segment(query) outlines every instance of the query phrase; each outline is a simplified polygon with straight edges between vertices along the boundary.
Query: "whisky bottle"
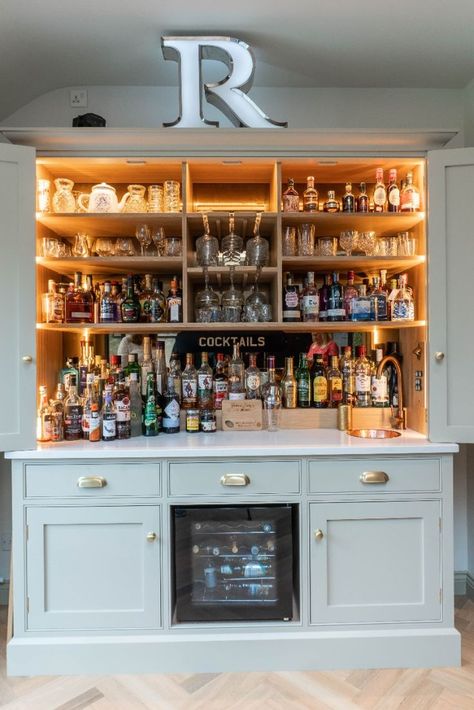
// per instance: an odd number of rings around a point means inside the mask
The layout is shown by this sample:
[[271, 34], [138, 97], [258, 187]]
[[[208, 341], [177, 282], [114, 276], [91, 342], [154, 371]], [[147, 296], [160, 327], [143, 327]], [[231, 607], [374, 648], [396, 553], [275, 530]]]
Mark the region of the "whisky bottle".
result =
[[319, 206], [318, 197], [318, 192], [314, 186], [314, 176], [307, 176], [307, 187], [303, 194], [303, 207], [304, 211], [309, 212], [313, 212], [318, 211]]
[[339, 202], [336, 198], [334, 190], [329, 190], [327, 199], [324, 203], [323, 208], [324, 212], [334, 213], [340, 211], [340, 206]]
[[387, 197], [387, 194], [384, 182], [383, 181], [383, 168], [376, 168], [376, 183], [374, 189], [373, 197], [374, 209], [375, 212], [383, 212], [385, 209]]
[[328, 386], [325, 368], [323, 363], [323, 359], [322, 355], [318, 354], [315, 357], [311, 374], [312, 378], [312, 386], [313, 402], [312, 406], [315, 408], [327, 408], [328, 404]]
[[201, 365], [197, 372], [197, 388], [198, 408], [202, 410], [203, 409], [212, 408], [213, 378], [212, 368], [209, 365], [207, 352], [201, 352]]
[[127, 286], [126, 295], [121, 304], [121, 320], [125, 323], [134, 323], [139, 321], [140, 317], [140, 303], [138, 298], [135, 293], [132, 274], [128, 274], [127, 279]]
[[197, 407], [197, 390], [198, 386], [197, 371], [193, 363], [193, 353], [186, 353], [186, 365], [181, 377], [181, 387], [182, 391], [181, 402], [182, 409], [191, 409]]
[[338, 367], [338, 360], [337, 356], [331, 356], [330, 362], [330, 366], [327, 372], [328, 388], [328, 403], [330, 408], [337, 408], [342, 401], [343, 395], [343, 386], [342, 375]]
[[292, 356], [285, 358], [285, 372], [281, 382], [282, 402], [283, 407], [287, 409], [293, 409], [297, 407], [297, 382], [294, 373], [294, 361]]
[[298, 368], [296, 372], [297, 386], [297, 406], [300, 408], [309, 408], [311, 405], [311, 384], [310, 371], [308, 365], [307, 357], [305, 353], [300, 353]]
[[366, 183], [361, 181], [360, 186], [360, 192], [357, 201], [357, 211], [363, 213], [369, 213], [369, 198], [366, 189]]
[[293, 283], [293, 277], [291, 273], [287, 273], [286, 278], [286, 284], [283, 288], [283, 322], [299, 322], [301, 317], [299, 299], [299, 289], [297, 285]]
[[145, 282], [142, 290], [139, 297], [140, 307], [140, 321], [148, 323], [151, 322], [151, 307], [153, 295], [152, 278], [152, 274], [145, 274], [144, 277]]
[[348, 181], [345, 185], [345, 193], [342, 199], [342, 211], [348, 213], [356, 212], [355, 207], [356, 207], [354, 194], [352, 192], [352, 183]]
[[249, 355], [249, 366], [245, 371], [245, 387], [246, 399], [261, 399], [261, 374], [259, 369], [257, 366], [257, 356], [254, 352]]
[[74, 286], [66, 293], [66, 323], [94, 323], [94, 304], [92, 292], [82, 289], [82, 276], [81, 272], [75, 272], [74, 277]]
[[395, 168], [391, 168], [389, 172], [389, 183], [387, 188], [388, 210], [390, 212], [400, 212], [400, 191], [397, 182], [397, 171]]
[[282, 197], [283, 207], [283, 212], [299, 212], [299, 196], [294, 186], [294, 179], [290, 178], [288, 180], [288, 185], [287, 189], [283, 193]]

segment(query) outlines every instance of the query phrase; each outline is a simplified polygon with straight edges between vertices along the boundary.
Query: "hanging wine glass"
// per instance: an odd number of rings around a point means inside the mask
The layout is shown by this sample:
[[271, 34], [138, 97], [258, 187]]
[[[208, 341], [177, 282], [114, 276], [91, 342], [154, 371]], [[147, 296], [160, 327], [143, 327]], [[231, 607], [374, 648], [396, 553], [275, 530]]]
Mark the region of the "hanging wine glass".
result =
[[165, 231], [163, 227], [154, 227], [151, 233], [151, 238], [156, 248], [157, 252], [157, 256], [164, 256], [166, 252], [166, 242]]
[[257, 212], [254, 229], [254, 236], [247, 241], [246, 246], [246, 264], [251, 266], [262, 267], [268, 265], [269, 257], [269, 241], [261, 236], [259, 230], [262, 214]]
[[213, 266], [218, 264], [219, 246], [218, 239], [210, 234], [209, 224], [207, 214], [202, 214], [203, 219], [204, 231], [203, 235], [198, 238], [196, 242], [196, 261], [199, 266]]
[[229, 213], [229, 234], [222, 239], [222, 252], [223, 264], [226, 266], [235, 266], [240, 264], [241, 258], [241, 254], [243, 250], [243, 240], [241, 236], [237, 235], [234, 231], [234, 213]]
[[135, 235], [140, 244], [141, 250], [141, 256], [146, 256], [145, 250], [151, 243], [151, 232], [149, 226], [146, 224], [138, 224], [136, 228]]

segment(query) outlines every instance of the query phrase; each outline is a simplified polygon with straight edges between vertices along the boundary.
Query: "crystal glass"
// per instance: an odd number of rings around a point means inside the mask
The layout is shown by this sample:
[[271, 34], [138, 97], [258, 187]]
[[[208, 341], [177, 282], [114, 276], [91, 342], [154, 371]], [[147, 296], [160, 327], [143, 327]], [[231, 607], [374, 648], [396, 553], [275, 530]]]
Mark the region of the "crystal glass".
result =
[[65, 178], [57, 178], [54, 182], [56, 190], [52, 200], [53, 212], [58, 213], [74, 213], [76, 209], [76, 202], [72, 190], [74, 183], [73, 181]]
[[182, 256], [182, 242], [181, 237], [178, 236], [166, 237], [166, 256], [171, 257], [177, 257]]
[[250, 266], [262, 267], [268, 265], [269, 259], [269, 243], [267, 239], [263, 237], [257, 232], [255, 236], [249, 239], [246, 244], [246, 264]]
[[232, 266], [239, 265], [241, 261], [241, 254], [243, 250], [243, 240], [241, 236], [237, 235], [234, 231], [234, 218], [232, 213], [229, 218], [229, 234], [222, 239], [222, 254], [223, 264], [226, 266]]
[[74, 242], [72, 248], [72, 255], [76, 257], [89, 257], [90, 253], [88, 241], [89, 239], [89, 235], [85, 233], [78, 233], [75, 235]]
[[163, 212], [163, 187], [157, 184], [155, 185], [150, 185], [148, 189], [148, 196], [147, 211], [150, 213], [158, 213]]
[[337, 238], [333, 237], [322, 237], [318, 239], [318, 250], [319, 256], [335, 256], [337, 248]]
[[382, 256], [398, 256], [398, 243], [396, 237], [380, 237], [377, 242], [377, 255]]
[[37, 179], [37, 211], [43, 213], [49, 213], [51, 210], [51, 193], [50, 195], [51, 185], [50, 180], [44, 179]]
[[121, 211], [124, 213], [142, 213], [147, 211], [147, 202], [145, 198], [145, 194], [146, 188], [142, 185], [132, 184], [127, 187], [128, 196]]
[[408, 232], [401, 232], [397, 234], [398, 250], [398, 255], [403, 256], [414, 256], [416, 253], [416, 239]]
[[230, 271], [230, 288], [224, 292], [222, 296], [222, 300], [223, 320], [226, 322], [240, 322], [243, 303], [243, 299], [242, 292], [234, 287], [234, 273], [232, 268]]
[[287, 226], [284, 231], [283, 235], [282, 248], [282, 252], [283, 256], [296, 256], [296, 228]]
[[151, 233], [151, 237], [157, 251], [157, 256], [165, 256], [166, 252], [166, 242], [165, 231], [163, 227], [153, 227]]
[[141, 256], [145, 256], [145, 250], [151, 243], [151, 230], [147, 224], [139, 224], [136, 228], [135, 235], [137, 239], [140, 244], [141, 252]]
[[208, 279], [209, 279], [207, 269], [204, 271], [205, 285], [203, 290], [197, 292], [194, 300], [195, 312], [195, 320], [200, 323], [215, 322], [220, 321], [220, 310], [219, 295], [209, 286]]
[[368, 231], [364, 232], [360, 232], [358, 240], [358, 249], [363, 252], [364, 252], [366, 256], [374, 256], [376, 252], [377, 240], [376, 233], [373, 231]]
[[207, 231], [196, 240], [196, 261], [199, 266], [212, 266], [218, 264], [219, 250], [219, 244], [218, 239]]
[[41, 256], [46, 257], [57, 257], [58, 245], [58, 239], [51, 237], [44, 237], [41, 241]]
[[136, 253], [132, 237], [117, 237], [115, 245], [115, 256], [135, 256]]
[[110, 256], [113, 254], [113, 243], [111, 238], [100, 237], [96, 239], [94, 247], [96, 254], [103, 257]]
[[174, 180], [166, 180], [163, 184], [163, 208], [164, 212], [180, 212], [180, 183]]
[[315, 227], [311, 224], [302, 224], [298, 229], [298, 256], [314, 256], [314, 251]]
[[341, 248], [346, 252], [346, 256], [351, 256], [353, 250], [357, 248], [359, 233], [355, 230], [348, 230], [340, 232], [339, 243]]

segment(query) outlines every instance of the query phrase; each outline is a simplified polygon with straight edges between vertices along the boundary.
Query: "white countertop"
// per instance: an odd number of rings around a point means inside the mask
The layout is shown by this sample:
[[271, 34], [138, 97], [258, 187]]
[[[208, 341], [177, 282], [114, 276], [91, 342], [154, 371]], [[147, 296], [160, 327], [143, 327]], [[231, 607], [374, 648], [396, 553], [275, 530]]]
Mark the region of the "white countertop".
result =
[[383, 440], [371, 440], [353, 437], [334, 429], [302, 429], [296, 430], [281, 430], [277, 432], [217, 432], [213, 434], [188, 434], [184, 432], [172, 435], [162, 434], [152, 438], [138, 437], [120, 441], [91, 443], [87, 441], [65, 442], [54, 444], [41, 444], [32, 450], [7, 452], [4, 456], [11, 459], [49, 459], [152, 458], [245, 457], [367, 455], [456, 453], [459, 445], [451, 443], [432, 443], [424, 436], [411, 430], [405, 430], [400, 437]]

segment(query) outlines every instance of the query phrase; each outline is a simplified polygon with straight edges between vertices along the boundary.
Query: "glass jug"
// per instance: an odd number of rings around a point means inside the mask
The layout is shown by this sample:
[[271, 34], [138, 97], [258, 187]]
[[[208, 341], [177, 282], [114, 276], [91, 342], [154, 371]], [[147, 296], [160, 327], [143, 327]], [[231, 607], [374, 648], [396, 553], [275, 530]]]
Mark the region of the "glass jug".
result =
[[54, 183], [56, 190], [52, 200], [53, 212], [58, 213], [74, 213], [76, 209], [76, 202], [72, 190], [74, 183], [73, 181], [65, 178], [58, 178], [53, 181]]
[[147, 208], [148, 206], [145, 197], [146, 188], [141, 185], [133, 184], [128, 186], [128, 196], [122, 209], [122, 213], [140, 213], [147, 212]]

